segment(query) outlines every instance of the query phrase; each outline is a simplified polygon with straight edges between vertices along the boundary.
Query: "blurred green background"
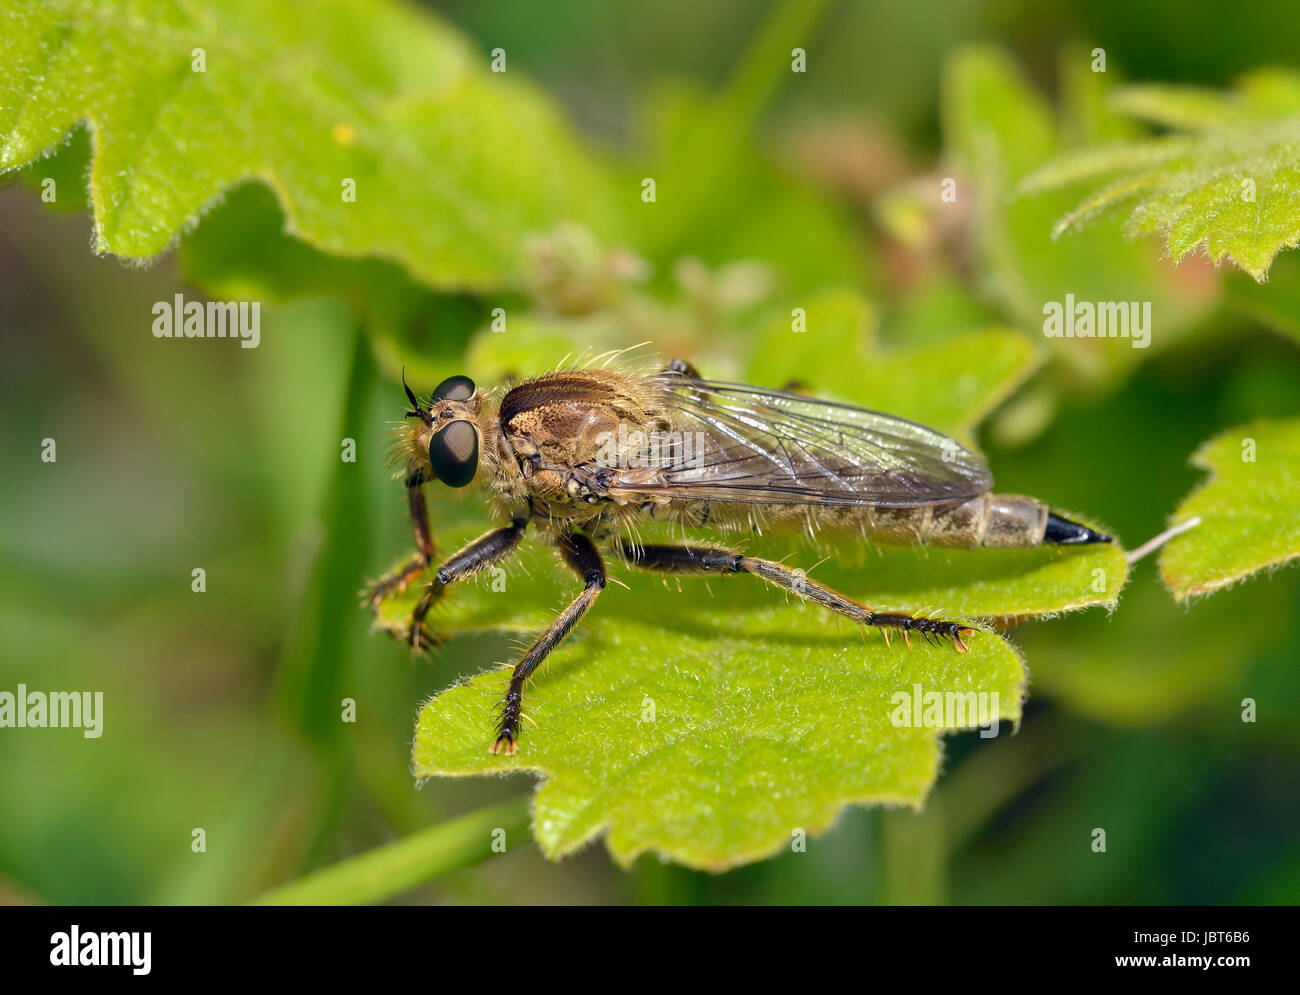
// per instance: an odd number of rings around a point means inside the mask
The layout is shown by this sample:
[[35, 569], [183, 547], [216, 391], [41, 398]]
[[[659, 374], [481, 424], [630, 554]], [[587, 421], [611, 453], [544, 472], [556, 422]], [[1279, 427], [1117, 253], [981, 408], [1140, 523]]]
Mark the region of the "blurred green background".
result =
[[[0, 189], [0, 688], [96, 689], [106, 694], [105, 736], [86, 741], [77, 730], [0, 731], [0, 902], [217, 903], [248, 900], [267, 888], [530, 787], [527, 778], [429, 782], [417, 790], [408, 776], [415, 710], [431, 693], [510, 654], [497, 636], [459, 639], [432, 660], [414, 660], [369, 629], [357, 591], [409, 545], [402, 490], [380, 469], [387, 423], [401, 414], [396, 369], [415, 367], [421, 383], [460, 371], [479, 345], [492, 302], [395, 288], [378, 266], [370, 291], [381, 300], [358, 313], [341, 292], [264, 306], [258, 350], [156, 340], [148, 333], [153, 302], [194, 293], [181, 265], [200, 271], [205, 252], [259, 252], [247, 220], [275, 212], [269, 194], [243, 189], [208, 216], [177, 255], [145, 269], [91, 256], [83, 210], [50, 210], [29, 184]], [[1105, 342], [1098, 355], [1058, 352], [988, 422], [979, 436], [1002, 490], [1032, 493], [1107, 523], [1130, 547], [1165, 527], [1170, 511], [1200, 479], [1188, 455], [1210, 435], [1257, 417], [1300, 410], [1300, 349], [1231, 303], [1258, 290], [1191, 259], [1175, 270], [1155, 245], [1123, 243], [1116, 225], [1051, 244], [1046, 231], [1069, 200], [991, 208], [940, 221], [909, 193], [909, 181], [959, 175], [963, 185], [1005, 186], [1057, 147], [1125, 132], [1103, 105], [1109, 77], [1227, 86], [1237, 73], [1294, 62], [1300, 8], [1281, 0], [1226, 11], [1211, 5], [911, 1], [831, 4], [808, 38], [811, 72], [784, 82], [756, 111], [701, 209], [636, 246], [654, 267], [638, 306], [608, 307], [635, 340], [725, 375], [752, 346], [761, 303], [728, 297], [725, 272], [694, 269], [758, 259], [771, 283], [764, 302], [846, 285], [873, 301], [882, 341], [895, 347], [937, 343], [990, 322], [1029, 328], [1032, 308], [1056, 287], [1096, 289], [1091, 298], [1157, 300], [1179, 317], [1148, 355]], [[717, 877], [645, 860], [620, 872], [597, 845], [561, 864], [548, 864], [530, 843], [429, 883], [399, 900], [420, 903], [1293, 903], [1300, 896], [1300, 623], [1294, 570], [1259, 577], [1187, 608], [1177, 606], [1145, 561], [1118, 609], [1029, 624], [1013, 631], [1030, 667], [1031, 701], [1019, 735], [949, 738], [945, 771], [923, 812], [850, 810], [807, 854], [787, 855]], [[510, 71], [530, 74], [564, 106], [578, 127], [636, 175], [689, 175], [716, 122], [747, 101], [735, 68], [743, 66], [771, 6], [735, 1], [636, 5], [595, 2], [432, 5], [484, 51], [509, 52]], [[967, 45], [1023, 77], [1023, 92], [1009, 99], [1000, 177], [962, 146], [964, 117], [990, 111], [994, 96], [963, 106], [952, 91]], [[81, 135], [37, 176], [62, 168], [75, 185], [87, 140]], [[1089, 77], [1087, 52], [1103, 46], [1109, 58], [1106, 84]], [[1027, 299], [1008, 289], [1016, 252], [1029, 269]], [[359, 704], [356, 725], [333, 721], [333, 702], [348, 695]], [[979, 250], [1001, 224], [1014, 244], [1009, 256]], [[1108, 826], [1111, 851], [1104, 858], [1085, 843], [1093, 826]], [[1039, 141], [1030, 127], [1061, 108], [1053, 138]], [[475, 518], [475, 508], [434, 508], [446, 523]], [[360, 461], [339, 462], [339, 439], [356, 438]], [[1292, 261], [1278, 260], [1273, 283], [1300, 280]], [[58, 463], [40, 462], [41, 439], [58, 440]], [[1259, 701], [1259, 722], [1242, 724], [1239, 702]], [[191, 593], [191, 569], [207, 570], [207, 593]], [[191, 830], [207, 831], [207, 853], [191, 852]]]

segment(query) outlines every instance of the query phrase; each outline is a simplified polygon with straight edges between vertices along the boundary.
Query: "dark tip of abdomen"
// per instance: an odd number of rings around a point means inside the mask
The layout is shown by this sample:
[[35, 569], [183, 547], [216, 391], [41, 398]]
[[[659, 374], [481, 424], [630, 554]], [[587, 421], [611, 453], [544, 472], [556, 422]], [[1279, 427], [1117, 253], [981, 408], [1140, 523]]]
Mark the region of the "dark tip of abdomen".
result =
[[1051, 544], [1073, 545], [1101, 543], [1109, 543], [1113, 541], [1111, 536], [1096, 532], [1085, 526], [1049, 512], [1043, 542]]

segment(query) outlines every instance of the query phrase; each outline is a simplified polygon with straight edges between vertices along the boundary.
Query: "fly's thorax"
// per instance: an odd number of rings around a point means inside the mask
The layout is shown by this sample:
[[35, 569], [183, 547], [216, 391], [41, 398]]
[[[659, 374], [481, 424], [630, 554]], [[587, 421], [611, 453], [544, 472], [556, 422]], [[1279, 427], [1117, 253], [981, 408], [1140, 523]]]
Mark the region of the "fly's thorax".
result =
[[500, 506], [504, 509], [528, 508], [543, 519], [581, 523], [601, 514], [601, 509], [594, 508], [594, 478], [590, 472], [559, 463], [550, 463], [543, 460], [542, 449], [530, 436], [512, 436], [499, 424], [495, 433], [494, 459], [495, 473], [494, 484]]
[[501, 426], [515, 453], [521, 460], [547, 466], [584, 466], [599, 459], [604, 439], [617, 437], [620, 423], [626, 421], [606, 405], [564, 402], [542, 406], [519, 414]]
[[574, 370], [547, 374], [513, 387], [501, 402], [499, 427], [521, 464], [532, 463], [534, 467], [567, 467], [620, 466], [629, 447], [636, 449], [638, 438], [665, 429], [667, 422], [638, 379], [607, 370]]

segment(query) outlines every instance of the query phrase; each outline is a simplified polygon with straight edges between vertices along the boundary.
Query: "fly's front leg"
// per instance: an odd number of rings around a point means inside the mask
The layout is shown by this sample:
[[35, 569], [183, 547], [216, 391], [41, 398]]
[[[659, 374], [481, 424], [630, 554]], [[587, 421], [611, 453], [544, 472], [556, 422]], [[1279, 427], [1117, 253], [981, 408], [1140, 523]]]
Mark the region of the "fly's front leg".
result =
[[601, 556], [592, 541], [583, 534], [563, 535], [558, 542], [564, 561], [583, 579], [584, 589], [534, 642], [515, 666], [502, 706], [497, 738], [489, 749], [491, 753], [515, 754], [520, 728], [523, 687], [530, 675], [575, 626], [591, 606], [606, 585], [607, 575]]
[[433, 581], [414, 609], [406, 640], [416, 651], [424, 649], [436, 642], [425, 626], [425, 619], [432, 606], [449, 584], [472, 575], [502, 560], [515, 550], [524, 534], [528, 521], [528, 517], [519, 517], [512, 520], [511, 524], [484, 534], [455, 553], [438, 568]]
[[809, 579], [802, 573], [770, 560], [750, 557], [717, 548], [652, 545], [639, 547], [623, 546], [623, 553], [629, 563], [642, 568], [665, 572], [734, 574], [748, 573], [804, 599], [818, 604], [861, 624], [887, 629], [900, 629], [910, 647], [909, 633], [918, 632], [925, 636], [942, 636], [952, 639], [957, 650], [964, 652], [966, 647], [961, 638], [962, 632], [974, 631], [970, 626], [898, 613], [881, 613], [834, 590]]
[[429, 525], [428, 512], [423, 490], [424, 478], [418, 469], [408, 477], [406, 482], [409, 512], [417, 551], [408, 562], [396, 571], [383, 577], [373, 585], [366, 600], [372, 614], [376, 613], [381, 602], [392, 593], [404, 590], [409, 582], [424, 572], [432, 561], [435, 554], [435, 547]]

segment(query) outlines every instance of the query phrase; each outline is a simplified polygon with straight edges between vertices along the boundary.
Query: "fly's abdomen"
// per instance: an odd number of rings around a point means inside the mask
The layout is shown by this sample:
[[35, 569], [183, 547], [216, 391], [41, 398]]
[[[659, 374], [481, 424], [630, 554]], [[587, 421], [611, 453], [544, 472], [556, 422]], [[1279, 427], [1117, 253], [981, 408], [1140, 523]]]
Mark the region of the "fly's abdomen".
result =
[[1044, 504], [1029, 497], [988, 493], [958, 504], [899, 508], [875, 507], [869, 509], [864, 524], [870, 537], [881, 542], [906, 545], [921, 544], [949, 548], [973, 549], [983, 547], [1021, 548], [1042, 545], [1050, 512]]
[[[1046, 544], [1073, 545], [1112, 542], [1110, 537], [1055, 514], [1043, 502], [1021, 495], [988, 493], [954, 504], [895, 507], [868, 504], [809, 507], [804, 505], [776, 504], [757, 509], [752, 505], [721, 501], [688, 503], [665, 509], [660, 517], [681, 521], [694, 527], [798, 533], [863, 534], [871, 541], [897, 545], [925, 545], [956, 549], [1001, 548], [1028, 548]], [[637, 514], [647, 514], [653, 504], [647, 500]]]

